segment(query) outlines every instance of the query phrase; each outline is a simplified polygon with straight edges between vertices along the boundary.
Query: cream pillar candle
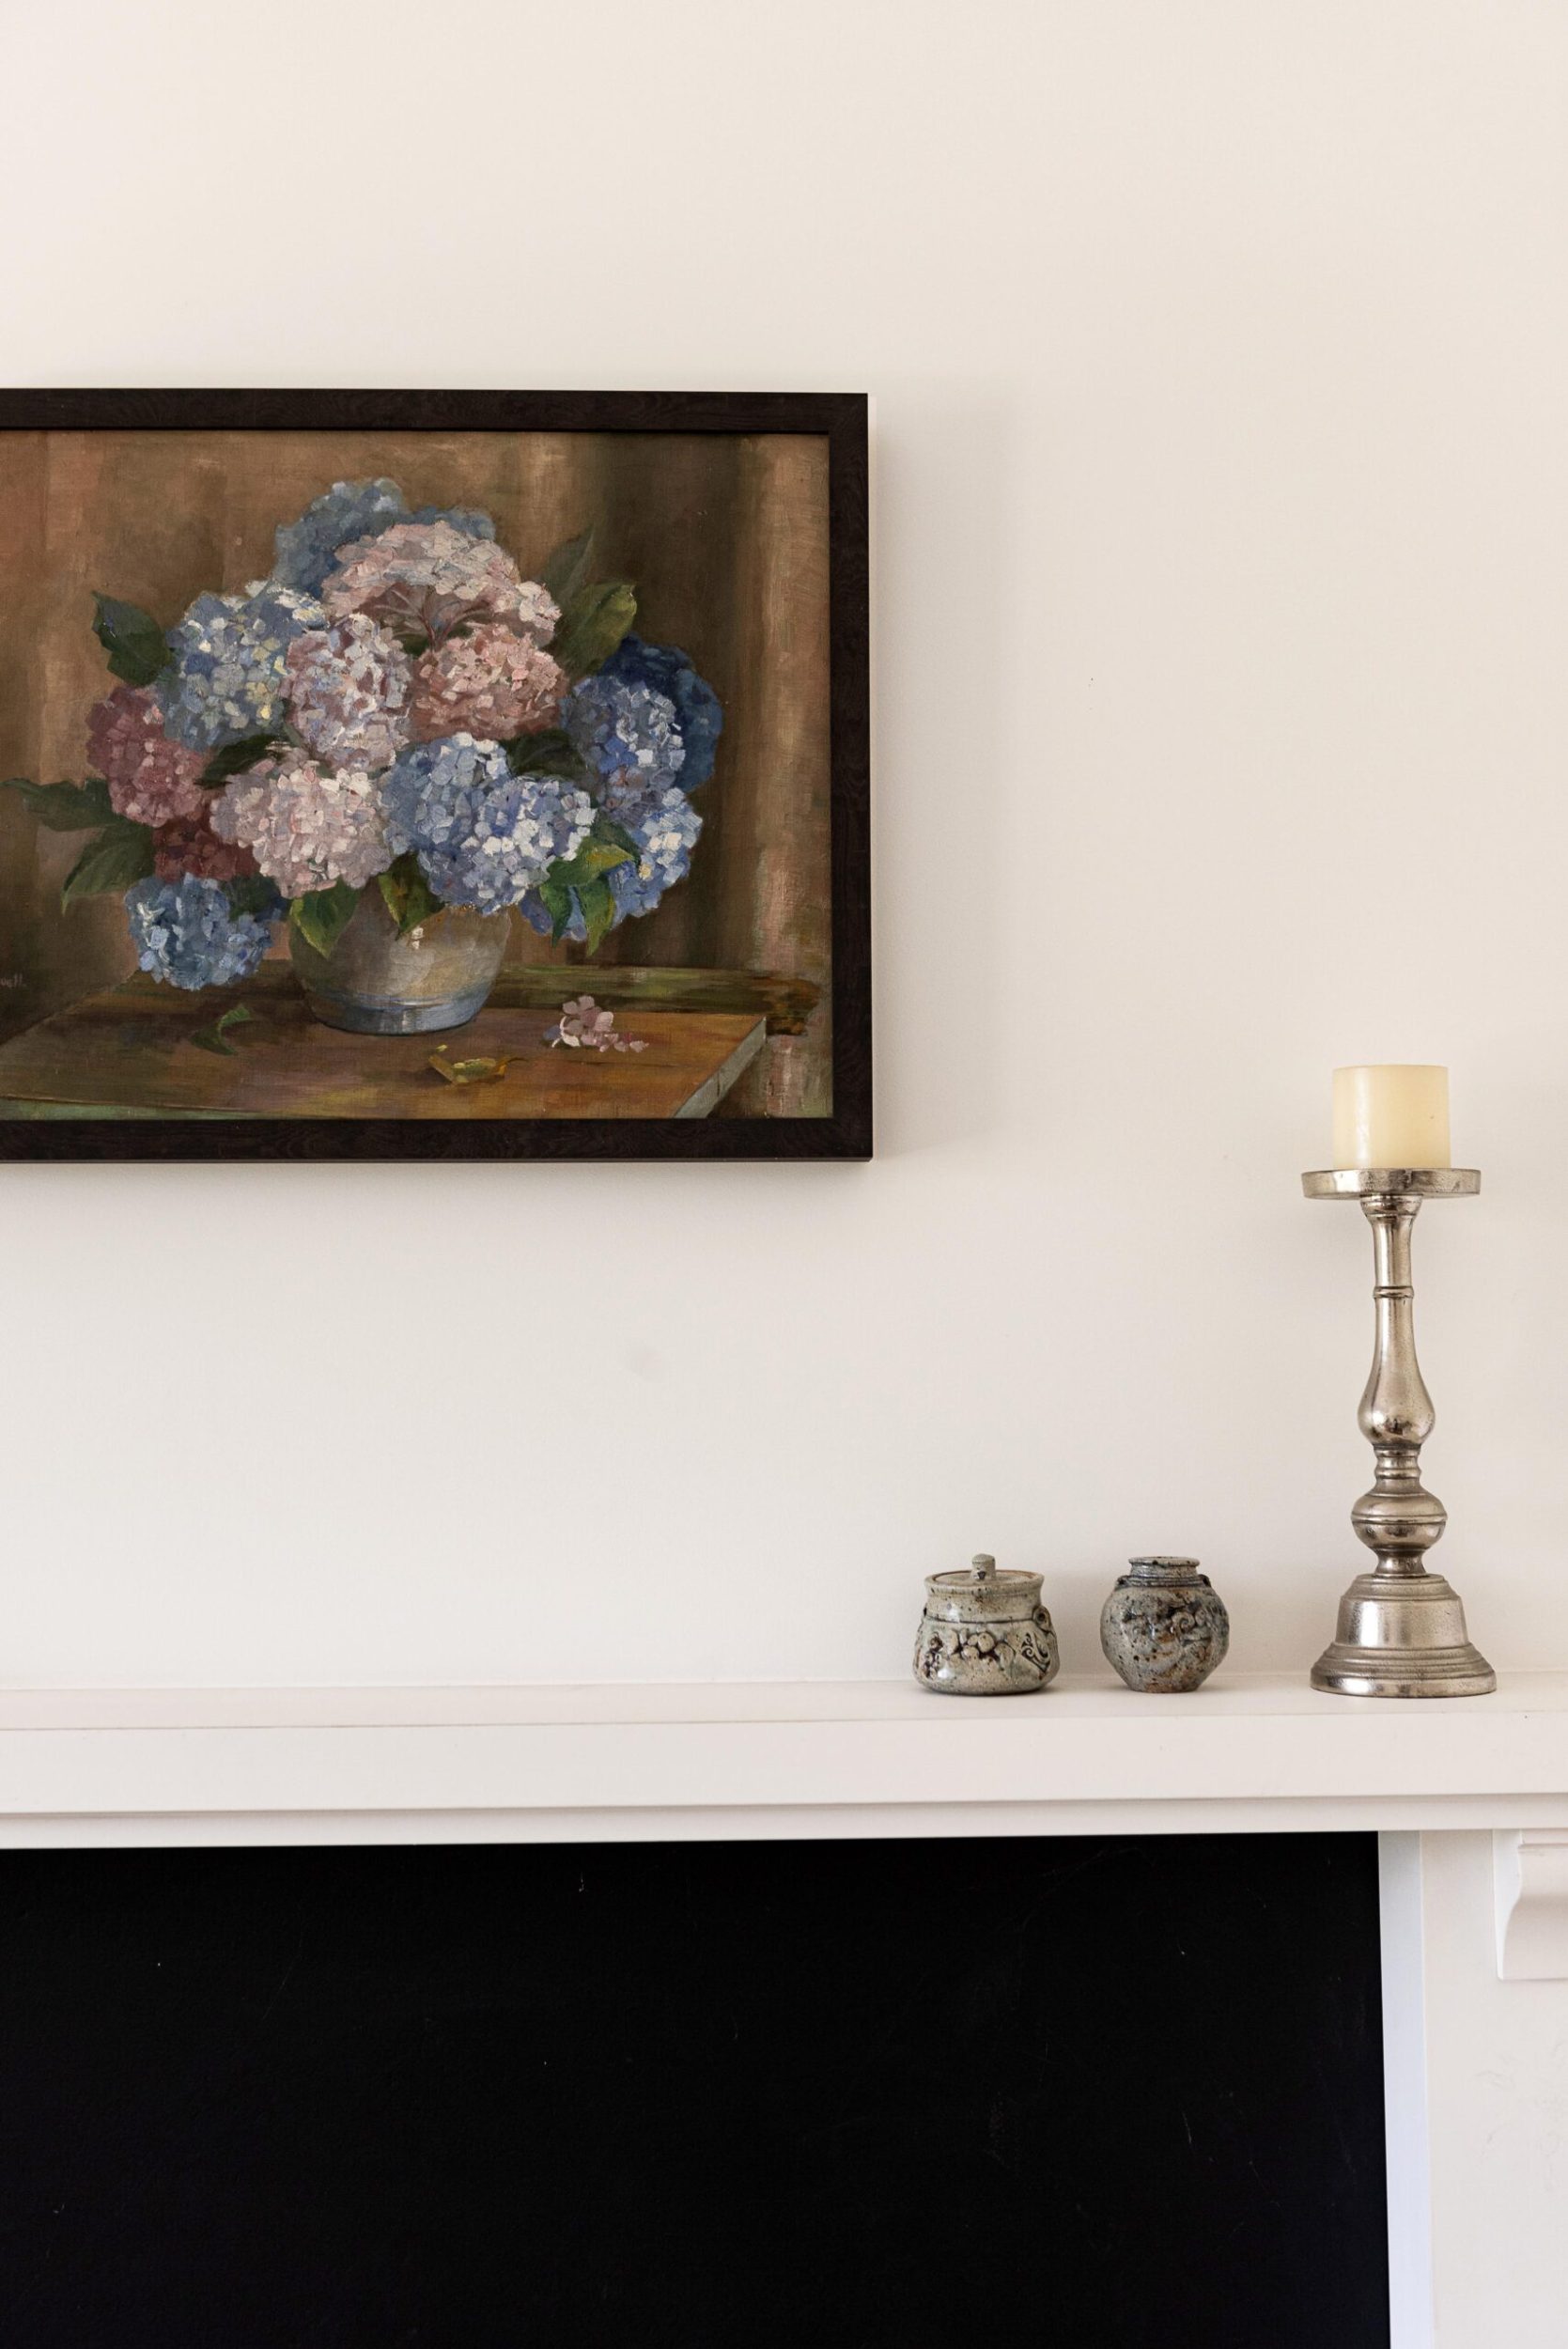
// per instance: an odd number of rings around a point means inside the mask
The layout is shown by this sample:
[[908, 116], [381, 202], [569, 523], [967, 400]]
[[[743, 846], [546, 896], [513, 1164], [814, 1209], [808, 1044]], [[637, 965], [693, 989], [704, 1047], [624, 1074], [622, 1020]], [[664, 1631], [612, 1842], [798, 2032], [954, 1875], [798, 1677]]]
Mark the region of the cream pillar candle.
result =
[[1448, 1071], [1444, 1066], [1422, 1065], [1385, 1065], [1336, 1068], [1333, 1079], [1333, 1165], [1338, 1169], [1373, 1168], [1435, 1169], [1451, 1166]]

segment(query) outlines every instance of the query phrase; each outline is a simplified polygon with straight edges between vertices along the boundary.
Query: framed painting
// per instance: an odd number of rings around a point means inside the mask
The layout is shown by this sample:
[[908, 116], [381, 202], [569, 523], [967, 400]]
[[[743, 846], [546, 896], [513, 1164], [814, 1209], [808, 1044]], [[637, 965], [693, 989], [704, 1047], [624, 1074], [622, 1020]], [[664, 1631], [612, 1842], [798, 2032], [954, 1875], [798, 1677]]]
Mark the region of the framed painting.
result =
[[0, 410], [0, 1156], [14, 1158], [860, 1158], [871, 1154], [866, 403], [859, 395], [6, 391]]

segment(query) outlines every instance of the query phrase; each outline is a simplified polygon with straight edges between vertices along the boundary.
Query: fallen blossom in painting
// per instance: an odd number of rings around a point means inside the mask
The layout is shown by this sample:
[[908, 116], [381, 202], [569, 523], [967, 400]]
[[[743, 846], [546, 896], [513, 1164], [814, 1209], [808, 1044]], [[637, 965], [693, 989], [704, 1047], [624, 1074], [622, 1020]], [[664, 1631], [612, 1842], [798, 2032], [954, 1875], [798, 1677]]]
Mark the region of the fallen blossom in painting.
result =
[[646, 1040], [625, 1036], [614, 1032], [613, 1011], [598, 1008], [594, 997], [586, 995], [565, 1003], [557, 1026], [546, 1032], [542, 1040], [553, 1048], [560, 1046], [602, 1051], [641, 1052], [646, 1049]]

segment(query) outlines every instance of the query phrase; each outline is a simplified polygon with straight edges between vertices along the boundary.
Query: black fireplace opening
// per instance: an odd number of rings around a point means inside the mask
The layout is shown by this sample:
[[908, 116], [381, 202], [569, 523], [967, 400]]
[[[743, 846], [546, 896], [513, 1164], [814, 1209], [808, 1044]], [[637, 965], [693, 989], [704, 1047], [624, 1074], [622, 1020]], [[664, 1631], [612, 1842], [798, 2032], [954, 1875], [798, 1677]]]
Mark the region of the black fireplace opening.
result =
[[0, 2343], [20, 2349], [676, 2349], [1046, 2342], [1084, 2349], [1385, 2349], [1389, 2340], [1375, 1838], [1370, 1834], [37, 1852], [0, 1854]]

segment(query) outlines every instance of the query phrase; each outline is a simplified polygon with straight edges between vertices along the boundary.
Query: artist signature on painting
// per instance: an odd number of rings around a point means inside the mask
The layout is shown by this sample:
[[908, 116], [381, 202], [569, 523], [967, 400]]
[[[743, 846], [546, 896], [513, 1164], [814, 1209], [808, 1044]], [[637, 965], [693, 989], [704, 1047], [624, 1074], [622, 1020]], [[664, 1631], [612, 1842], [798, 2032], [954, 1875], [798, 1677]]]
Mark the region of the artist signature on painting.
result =
[[23, 988], [25, 984], [25, 974], [20, 971], [8, 973], [0, 973], [0, 989], [14, 989]]

